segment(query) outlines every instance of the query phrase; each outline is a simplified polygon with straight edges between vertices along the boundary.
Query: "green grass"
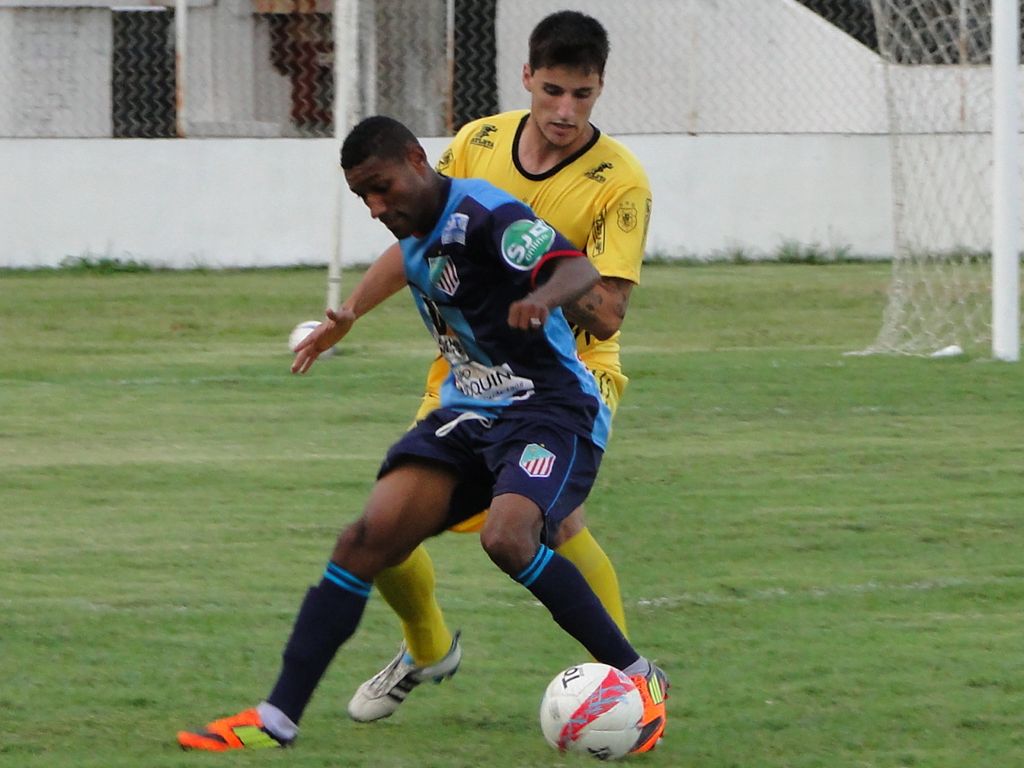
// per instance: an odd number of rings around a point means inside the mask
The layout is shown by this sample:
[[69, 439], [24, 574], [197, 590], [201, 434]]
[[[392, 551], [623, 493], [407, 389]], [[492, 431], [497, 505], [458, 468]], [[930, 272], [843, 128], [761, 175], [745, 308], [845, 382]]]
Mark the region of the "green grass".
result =
[[[381, 455], [414, 413], [431, 344], [405, 298], [393, 299], [357, 326], [341, 353], [302, 378], [289, 375], [285, 338], [295, 322], [318, 316], [325, 282], [323, 270], [180, 273], [80, 270], [0, 273], [0, 766], [15, 768], [213, 766], [515, 768], [590, 764], [549, 750], [535, 725], [538, 699], [551, 675], [583, 656], [524, 591], [491, 566], [472, 537], [449, 535], [430, 542], [449, 622], [464, 630], [465, 663], [453, 681], [416, 692], [397, 716], [369, 727], [352, 724], [343, 713], [350, 691], [394, 653], [398, 631], [382, 600], [372, 599], [357, 637], [342, 650], [306, 714], [301, 741], [290, 752], [219, 756], [180, 753], [173, 732], [250, 705], [267, 693], [302, 593], [318, 577], [338, 529], [359, 513]], [[872, 342], [880, 321], [890, 267], [870, 264], [753, 264], [692, 267], [649, 265], [627, 320], [624, 360], [632, 379], [589, 510], [592, 527], [618, 566], [634, 641], [673, 676], [668, 736], [656, 753], [631, 760], [635, 765], [745, 768], [1010, 766], [1024, 764], [1024, 661], [1019, 634], [1024, 607], [1022, 367], [981, 360], [843, 356]]]

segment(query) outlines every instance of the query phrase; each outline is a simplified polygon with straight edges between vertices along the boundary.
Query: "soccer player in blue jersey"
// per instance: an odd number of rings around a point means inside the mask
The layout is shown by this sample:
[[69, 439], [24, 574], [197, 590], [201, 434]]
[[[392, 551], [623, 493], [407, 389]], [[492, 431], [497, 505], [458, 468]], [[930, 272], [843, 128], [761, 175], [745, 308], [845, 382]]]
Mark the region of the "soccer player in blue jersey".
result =
[[[608, 34], [598, 19], [577, 11], [561, 10], [544, 17], [529, 35], [528, 59], [523, 68], [523, 84], [530, 96], [530, 108], [483, 117], [463, 126], [443, 154], [436, 170], [452, 178], [484, 178], [527, 204], [586, 255], [601, 275], [601, 281], [563, 311], [575, 333], [577, 353], [597, 379], [603, 399], [614, 416], [628, 383], [620, 359], [620, 332], [632, 290], [639, 282], [652, 201], [649, 180], [633, 153], [591, 123], [591, 114], [602, 91], [609, 48]], [[382, 669], [357, 687], [346, 708], [350, 717], [364, 723], [391, 716], [421, 682], [449, 678], [460, 666], [462, 655], [459, 633], [450, 630], [436, 596], [433, 561], [422, 544], [406, 560], [377, 574], [373, 586], [400, 619], [403, 641], [396, 655]], [[567, 517], [548, 546], [575, 564], [627, 638], [625, 614], [614, 565], [587, 527], [582, 506]], [[407, 286], [400, 246], [396, 243], [380, 255], [342, 305], [353, 320]], [[636, 753], [654, 749], [664, 732], [665, 681], [653, 676], [641, 692], [646, 707], [642, 726], [647, 737], [633, 748]], [[414, 420], [420, 420], [440, 404], [440, 388], [449, 371], [447, 360], [439, 354], [429, 368], [424, 394]], [[451, 528], [462, 533], [479, 532], [487, 514], [483, 512]], [[310, 363], [306, 352], [300, 352], [304, 372]]]
[[[199, 732], [179, 731], [178, 742], [183, 748], [213, 751], [287, 746], [295, 740], [301, 716], [338, 649], [355, 632], [377, 573], [404, 558], [424, 540], [489, 507], [480, 540], [490, 559], [547, 607], [555, 621], [596, 659], [625, 671], [639, 686], [662, 673], [632, 647], [575, 566], [546, 545], [555, 529], [589, 494], [607, 439], [609, 413], [594, 378], [577, 357], [574, 337], [560, 307], [589, 291], [600, 277], [584, 255], [520, 201], [486, 182], [445, 178], [432, 169], [420, 144], [404, 125], [388, 117], [371, 117], [357, 125], [343, 143], [341, 161], [349, 187], [401, 242], [404, 268], [417, 308], [452, 370], [441, 387], [441, 404], [389, 448], [361, 517], [341, 531], [320, 583], [308, 590], [284, 650], [282, 670], [266, 701], [239, 714], [211, 722]], [[343, 337], [352, 319], [335, 315], [336, 327], [326, 329], [295, 363], [300, 369]]]

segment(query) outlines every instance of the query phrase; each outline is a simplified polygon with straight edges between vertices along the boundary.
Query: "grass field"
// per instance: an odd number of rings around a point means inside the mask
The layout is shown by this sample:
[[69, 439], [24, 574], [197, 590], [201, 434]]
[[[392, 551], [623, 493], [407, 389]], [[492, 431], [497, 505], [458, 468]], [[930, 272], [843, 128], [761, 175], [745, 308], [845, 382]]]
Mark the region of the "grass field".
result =
[[[551, 675], [583, 656], [524, 591], [490, 565], [473, 537], [447, 535], [430, 543], [450, 624], [463, 629], [466, 655], [461, 673], [444, 685], [417, 690], [396, 717], [370, 726], [349, 723], [343, 710], [353, 688], [394, 654], [399, 632], [383, 601], [372, 599], [356, 638], [342, 650], [309, 709], [295, 750], [224, 756], [181, 753], [173, 733], [258, 702], [277, 676], [279, 653], [304, 590], [318, 579], [337, 530], [359, 512], [381, 455], [414, 413], [431, 345], [405, 298], [394, 299], [356, 327], [341, 353], [302, 378], [290, 375], [285, 340], [295, 322], [319, 316], [325, 273], [312, 270], [104, 275], [86, 271], [0, 273], [0, 766], [12, 768], [230, 766], [410, 768], [517, 768], [590, 764], [549, 750], [536, 725], [538, 699]], [[672, 675], [668, 736], [656, 752], [629, 761], [637, 765], [704, 768], [1024, 766], [1024, 515], [1024, 368], [981, 360], [843, 356], [872, 342], [883, 309], [888, 264], [648, 266], [627, 320], [624, 361], [633, 379], [589, 509], [593, 528], [619, 568], [633, 640]]]

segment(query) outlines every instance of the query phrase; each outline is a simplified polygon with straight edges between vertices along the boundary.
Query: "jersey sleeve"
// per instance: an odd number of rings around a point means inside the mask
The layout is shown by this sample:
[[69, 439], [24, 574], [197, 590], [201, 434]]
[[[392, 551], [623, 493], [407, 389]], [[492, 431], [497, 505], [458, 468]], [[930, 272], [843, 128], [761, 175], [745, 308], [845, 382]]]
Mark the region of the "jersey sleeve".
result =
[[602, 277], [613, 277], [625, 279], [638, 285], [649, 226], [652, 203], [650, 188], [646, 186], [633, 186], [610, 198], [596, 213], [587, 244], [587, 254]]

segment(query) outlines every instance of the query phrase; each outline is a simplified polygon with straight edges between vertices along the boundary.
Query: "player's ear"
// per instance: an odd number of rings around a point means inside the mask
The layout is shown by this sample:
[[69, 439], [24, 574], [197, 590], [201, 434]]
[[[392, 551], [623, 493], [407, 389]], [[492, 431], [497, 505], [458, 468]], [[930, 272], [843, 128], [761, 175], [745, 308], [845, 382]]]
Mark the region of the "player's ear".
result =
[[522, 83], [524, 87], [528, 92], [531, 91], [531, 85], [533, 73], [528, 62], [523, 65], [522, 76]]
[[412, 166], [419, 170], [425, 166], [429, 166], [425, 150], [419, 143], [409, 143], [406, 150], [406, 159]]

